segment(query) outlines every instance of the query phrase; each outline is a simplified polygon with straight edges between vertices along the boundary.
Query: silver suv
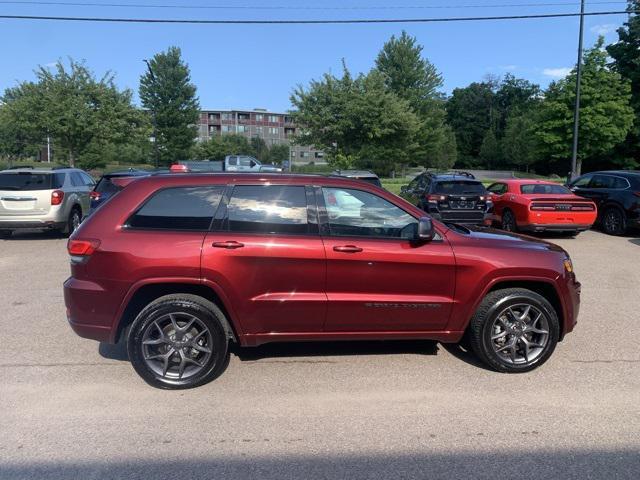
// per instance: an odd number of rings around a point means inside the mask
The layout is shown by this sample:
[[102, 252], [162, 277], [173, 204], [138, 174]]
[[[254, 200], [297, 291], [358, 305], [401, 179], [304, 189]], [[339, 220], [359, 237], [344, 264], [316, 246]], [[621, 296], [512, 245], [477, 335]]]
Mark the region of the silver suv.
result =
[[84, 170], [67, 168], [51, 169], [18, 168], [0, 171], [0, 235], [6, 238], [11, 235], [13, 231], [21, 229], [54, 229], [66, 234], [72, 233], [79, 225], [83, 216], [89, 212], [90, 204], [90, 191], [94, 188], [95, 182]]

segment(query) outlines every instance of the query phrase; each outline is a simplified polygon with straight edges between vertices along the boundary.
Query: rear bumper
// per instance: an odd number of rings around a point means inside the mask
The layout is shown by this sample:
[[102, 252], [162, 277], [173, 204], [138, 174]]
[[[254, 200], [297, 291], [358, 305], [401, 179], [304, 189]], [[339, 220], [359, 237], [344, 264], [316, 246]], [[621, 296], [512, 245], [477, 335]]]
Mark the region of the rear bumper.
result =
[[462, 211], [457, 211], [452, 211], [428, 212], [433, 218], [442, 222], [450, 222], [465, 225], [482, 225], [491, 226], [493, 215], [490, 213]]
[[49, 220], [26, 220], [18, 221], [14, 220], [8, 221], [0, 219], [0, 230], [10, 230], [33, 229], [58, 229], [62, 228], [67, 224], [64, 222], [55, 221]]
[[592, 224], [579, 224], [575, 223], [563, 224], [539, 224], [531, 223], [533, 224], [522, 225], [518, 225], [518, 230], [523, 231], [532, 232], [555, 231], [559, 232], [568, 231], [574, 231], [579, 232], [587, 230], [591, 228]]
[[84, 280], [80, 280], [70, 277], [63, 284], [64, 297], [68, 322], [74, 332], [82, 337], [104, 342], [112, 342], [115, 336], [112, 324], [112, 312], [106, 312], [97, 307], [105, 302], [105, 291], [99, 284]]

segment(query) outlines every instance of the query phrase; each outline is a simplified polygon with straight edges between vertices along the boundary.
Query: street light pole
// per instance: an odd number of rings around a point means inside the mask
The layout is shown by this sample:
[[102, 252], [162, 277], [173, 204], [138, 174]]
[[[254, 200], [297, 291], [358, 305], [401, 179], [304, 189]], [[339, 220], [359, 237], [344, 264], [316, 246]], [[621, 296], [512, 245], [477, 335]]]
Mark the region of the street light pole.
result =
[[569, 181], [576, 177], [578, 148], [579, 130], [580, 99], [581, 79], [582, 72], [583, 42], [584, 18], [585, 0], [581, 0], [580, 25], [579, 30], [578, 53], [576, 84], [576, 94], [574, 112], [573, 139], [572, 152], [571, 169]]
[[[157, 170], [159, 166], [158, 147], [157, 124], [155, 105], [152, 110], [152, 121], [154, 144], [154, 155], [155, 167]], [[155, 76], [153, 72], [149, 62], [147, 59], [143, 59], [148, 68], [149, 74], [151, 78], [155, 83]]]

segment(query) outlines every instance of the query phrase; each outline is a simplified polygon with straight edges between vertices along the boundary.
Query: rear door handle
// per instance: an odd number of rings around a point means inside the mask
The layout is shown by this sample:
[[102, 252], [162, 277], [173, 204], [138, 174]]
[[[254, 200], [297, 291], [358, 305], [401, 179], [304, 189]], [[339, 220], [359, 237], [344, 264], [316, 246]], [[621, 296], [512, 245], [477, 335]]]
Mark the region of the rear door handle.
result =
[[224, 241], [222, 242], [214, 242], [213, 241], [212, 246], [216, 248], [235, 249], [244, 247], [244, 244], [236, 241]]
[[361, 252], [364, 250], [362, 248], [352, 245], [346, 245], [342, 246], [334, 246], [333, 249], [334, 251], [344, 253], [356, 253]]

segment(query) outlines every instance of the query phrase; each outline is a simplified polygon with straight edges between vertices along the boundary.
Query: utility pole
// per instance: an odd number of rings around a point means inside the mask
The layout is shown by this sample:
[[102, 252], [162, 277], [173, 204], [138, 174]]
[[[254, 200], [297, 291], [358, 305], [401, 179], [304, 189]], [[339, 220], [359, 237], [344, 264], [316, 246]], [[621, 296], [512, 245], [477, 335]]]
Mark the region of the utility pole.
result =
[[582, 71], [583, 45], [584, 18], [585, 0], [581, 0], [580, 25], [579, 30], [578, 53], [576, 84], [576, 94], [574, 112], [573, 141], [572, 152], [571, 169], [569, 181], [576, 177], [579, 131], [580, 98], [581, 80]]
[[[154, 154], [155, 168], [157, 169], [159, 168], [158, 145], [157, 126], [156, 111], [155, 104], [152, 110], [152, 121], [154, 150]], [[149, 62], [147, 59], [143, 59], [148, 68], [149, 74], [151, 78], [155, 83], [155, 76], [153, 72]]]

